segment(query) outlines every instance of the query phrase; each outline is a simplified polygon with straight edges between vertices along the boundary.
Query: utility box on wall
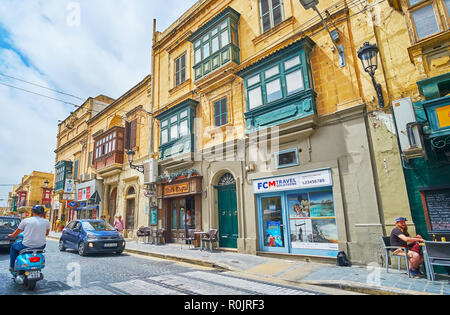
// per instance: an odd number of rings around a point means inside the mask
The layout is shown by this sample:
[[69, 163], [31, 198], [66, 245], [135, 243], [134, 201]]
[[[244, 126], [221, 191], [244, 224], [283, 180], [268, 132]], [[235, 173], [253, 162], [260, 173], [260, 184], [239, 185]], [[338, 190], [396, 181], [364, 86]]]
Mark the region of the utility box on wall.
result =
[[156, 183], [158, 175], [158, 164], [157, 160], [153, 159], [149, 159], [151, 160], [145, 162], [144, 165], [144, 184], [149, 184]]
[[402, 150], [402, 157], [407, 160], [424, 156], [423, 147], [423, 141], [421, 127], [422, 129], [422, 124], [417, 121], [413, 105], [411, 98], [406, 98], [393, 101], [393, 111], [401, 152]]

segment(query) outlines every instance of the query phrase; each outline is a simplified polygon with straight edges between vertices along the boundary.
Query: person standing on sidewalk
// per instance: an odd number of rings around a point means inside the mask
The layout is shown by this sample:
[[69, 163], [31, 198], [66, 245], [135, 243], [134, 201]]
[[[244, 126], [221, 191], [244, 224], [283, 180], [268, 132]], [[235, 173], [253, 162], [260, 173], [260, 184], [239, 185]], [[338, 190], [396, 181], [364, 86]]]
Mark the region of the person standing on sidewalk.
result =
[[118, 230], [121, 234], [123, 232], [124, 228], [124, 223], [121, 216], [120, 215], [116, 215], [116, 220], [114, 222], [114, 228]]
[[[422, 249], [419, 244], [419, 242], [423, 242], [423, 238], [419, 235], [415, 237], [410, 237], [406, 223], [407, 219], [403, 217], [399, 217], [395, 219], [396, 227], [392, 231], [390, 236], [391, 246], [397, 246], [401, 247], [408, 248], [409, 266], [410, 272], [413, 277], [416, 277], [422, 275], [420, 271], [420, 265], [423, 264], [424, 260]], [[394, 251], [393, 254], [398, 255], [404, 255], [404, 250], [400, 248]]]

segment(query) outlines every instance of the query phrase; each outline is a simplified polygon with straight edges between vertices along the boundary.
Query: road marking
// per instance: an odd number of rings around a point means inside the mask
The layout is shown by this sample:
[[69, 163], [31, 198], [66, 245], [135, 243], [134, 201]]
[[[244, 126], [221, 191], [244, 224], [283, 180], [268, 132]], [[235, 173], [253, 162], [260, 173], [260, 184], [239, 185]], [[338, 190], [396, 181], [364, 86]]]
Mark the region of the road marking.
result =
[[223, 285], [225, 285], [263, 294], [275, 295], [310, 295], [314, 294], [314, 293], [298, 289], [294, 289], [268, 284], [233, 277], [225, 276], [217, 274], [204, 272], [200, 271], [191, 272], [185, 273], [181, 275], [190, 279], [194, 278]]
[[94, 287], [90, 287], [72, 290], [61, 292], [58, 294], [63, 295], [114, 295], [115, 293], [104, 288], [97, 286], [92, 286]]
[[203, 271], [194, 271], [181, 274], [169, 274], [150, 277], [145, 280], [136, 279], [108, 284], [102, 286], [96, 285], [84, 288], [65, 291], [60, 293], [62, 295], [115, 295], [123, 293], [133, 295], [183, 295], [187, 294], [192, 295], [196, 294], [201, 295], [249, 295], [253, 294], [274, 295], [313, 295], [313, 292], [271, 284], [264, 283]]
[[118, 289], [132, 295], [182, 295], [184, 294], [176, 290], [171, 289], [152, 283], [147, 282], [142, 280], [130, 280], [132, 281], [121, 282], [117, 283], [109, 284], [110, 286]]
[[241, 290], [238, 288], [234, 288], [224, 287], [223, 285], [201, 281], [191, 278], [187, 278], [181, 275], [177, 275], [169, 274], [171, 275], [160, 276], [148, 278], [149, 280], [157, 282], [167, 286], [174, 287], [178, 289], [190, 292], [191, 294], [208, 295], [246, 295], [249, 293], [245, 290]]

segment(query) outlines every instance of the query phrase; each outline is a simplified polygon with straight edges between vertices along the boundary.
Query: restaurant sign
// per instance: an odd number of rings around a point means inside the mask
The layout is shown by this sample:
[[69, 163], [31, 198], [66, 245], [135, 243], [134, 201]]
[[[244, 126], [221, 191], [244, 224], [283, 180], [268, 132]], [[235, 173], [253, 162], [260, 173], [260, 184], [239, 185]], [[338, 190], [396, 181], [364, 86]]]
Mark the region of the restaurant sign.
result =
[[284, 176], [269, 178], [254, 180], [253, 183], [253, 189], [255, 194], [273, 192], [292, 190], [299, 189], [305, 189], [324, 186], [331, 186], [332, 184], [331, 174], [330, 170], [319, 171], [306, 173], [295, 174]]
[[169, 185], [165, 187], [164, 188], [164, 195], [173, 195], [178, 194], [189, 193], [190, 191], [190, 184], [188, 183], [182, 183], [184, 184]]

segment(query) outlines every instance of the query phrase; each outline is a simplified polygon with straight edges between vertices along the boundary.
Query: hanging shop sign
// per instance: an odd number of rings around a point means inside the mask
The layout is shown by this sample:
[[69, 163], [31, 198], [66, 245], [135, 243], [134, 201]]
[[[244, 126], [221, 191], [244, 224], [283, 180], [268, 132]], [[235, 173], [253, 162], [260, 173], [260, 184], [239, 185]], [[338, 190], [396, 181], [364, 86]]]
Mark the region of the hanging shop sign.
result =
[[158, 223], [158, 218], [157, 213], [158, 215], [158, 209], [154, 208], [152, 208], [150, 214], [151, 212], [151, 225], [157, 225]]
[[74, 180], [72, 179], [66, 179], [64, 190], [64, 193], [73, 193], [74, 191]]
[[331, 174], [330, 170], [324, 170], [315, 172], [295, 174], [277, 177], [254, 180], [253, 183], [253, 190], [255, 194], [274, 192], [285, 191], [299, 189], [305, 189], [324, 186], [331, 186], [332, 184]]

